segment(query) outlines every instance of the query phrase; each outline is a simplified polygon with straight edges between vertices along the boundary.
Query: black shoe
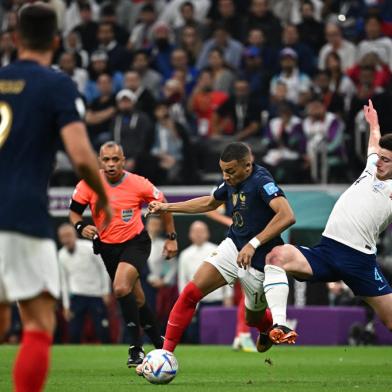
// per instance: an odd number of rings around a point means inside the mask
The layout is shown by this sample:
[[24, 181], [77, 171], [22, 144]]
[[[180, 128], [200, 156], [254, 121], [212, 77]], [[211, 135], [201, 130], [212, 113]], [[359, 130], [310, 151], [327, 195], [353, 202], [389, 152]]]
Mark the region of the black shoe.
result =
[[265, 352], [269, 350], [272, 347], [273, 343], [269, 337], [268, 333], [260, 333], [257, 339], [256, 343], [256, 347], [258, 352]]
[[128, 352], [128, 359], [127, 364], [128, 368], [130, 368], [135, 367], [143, 362], [145, 355], [145, 353], [142, 347], [136, 346], [130, 346]]
[[269, 332], [269, 337], [274, 344], [288, 343], [289, 344], [295, 344], [296, 339], [298, 335], [297, 333], [286, 326], [275, 324], [275, 326], [274, 324]]

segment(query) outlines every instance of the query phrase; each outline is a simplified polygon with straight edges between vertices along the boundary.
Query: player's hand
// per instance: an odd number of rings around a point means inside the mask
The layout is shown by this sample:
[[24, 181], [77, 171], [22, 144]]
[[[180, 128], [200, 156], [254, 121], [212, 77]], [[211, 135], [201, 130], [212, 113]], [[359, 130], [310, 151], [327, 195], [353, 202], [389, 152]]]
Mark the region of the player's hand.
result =
[[82, 236], [87, 239], [93, 240], [95, 236], [98, 236], [98, 230], [95, 226], [91, 225], [88, 225], [84, 227], [82, 231]]
[[377, 112], [374, 108], [371, 100], [369, 99], [368, 103], [370, 104], [368, 105], [364, 105], [364, 107], [363, 109], [365, 118], [370, 127], [370, 130], [374, 130], [372, 129], [379, 127], [379, 124]]
[[106, 200], [98, 199], [98, 200], [95, 206], [95, 215], [98, 216], [101, 212], [103, 213], [105, 218], [104, 220], [103, 227], [100, 227], [101, 230], [107, 227], [109, 224], [112, 218], [112, 210], [110, 205], [109, 204], [108, 200]]
[[164, 203], [155, 201], [151, 202], [150, 202], [148, 206], [148, 211], [147, 215], [150, 214], [155, 214], [159, 212], [163, 212], [167, 210], [168, 203]]
[[178, 252], [178, 245], [176, 240], [171, 240], [167, 239], [165, 242], [163, 251], [163, 255], [166, 259], [170, 259], [176, 256]]
[[237, 263], [240, 268], [242, 268], [246, 269], [250, 266], [251, 262], [251, 260], [255, 252], [255, 250], [252, 245], [251, 246], [248, 242], [241, 250], [238, 255], [237, 259]]

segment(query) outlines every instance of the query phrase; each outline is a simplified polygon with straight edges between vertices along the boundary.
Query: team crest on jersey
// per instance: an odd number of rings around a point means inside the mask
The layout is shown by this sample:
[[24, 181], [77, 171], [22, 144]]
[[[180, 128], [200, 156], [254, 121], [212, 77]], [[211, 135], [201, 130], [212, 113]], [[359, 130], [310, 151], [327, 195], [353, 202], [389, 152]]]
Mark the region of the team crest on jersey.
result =
[[121, 213], [122, 220], [125, 222], [129, 222], [132, 219], [133, 215], [133, 210], [131, 209], [125, 209], [127, 210], [122, 210]]
[[232, 201], [234, 207], [237, 203], [238, 199], [238, 195], [237, 193], [233, 193], [232, 196]]

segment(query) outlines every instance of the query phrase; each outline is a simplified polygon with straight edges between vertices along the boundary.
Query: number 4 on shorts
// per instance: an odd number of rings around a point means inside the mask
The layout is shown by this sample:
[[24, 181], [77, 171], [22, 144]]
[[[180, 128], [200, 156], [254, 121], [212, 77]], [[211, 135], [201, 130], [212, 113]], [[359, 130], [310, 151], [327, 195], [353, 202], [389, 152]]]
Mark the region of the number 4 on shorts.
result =
[[379, 273], [377, 268], [375, 267], [374, 273], [375, 275], [375, 280], [378, 281], [383, 282], [383, 279]]

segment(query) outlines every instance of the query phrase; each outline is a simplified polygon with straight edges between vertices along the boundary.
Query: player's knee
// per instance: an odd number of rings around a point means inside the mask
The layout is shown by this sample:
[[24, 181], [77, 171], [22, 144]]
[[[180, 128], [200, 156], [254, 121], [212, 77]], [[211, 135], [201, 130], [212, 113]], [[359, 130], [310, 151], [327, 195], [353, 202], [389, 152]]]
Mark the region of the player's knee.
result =
[[129, 294], [131, 292], [131, 288], [127, 285], [121, 284], [116, 284], [114, 285], [113, 286], [113, 291], [116, 298], [120, 298], [125, 296]]
[[146, 296], [142, 295], [139, 294], [135, 296], [136, 303], [138, 308], [139, 308], [143, 307], [146, 301], [145, 302], [145, 297]]
[[283, 246], [278, 246], [273, 248], [271, 252], [266, 256], [266, 264], [273, 265], [283, 268], [284, 264], [284, 247], [287, 245], [281, 245]]

